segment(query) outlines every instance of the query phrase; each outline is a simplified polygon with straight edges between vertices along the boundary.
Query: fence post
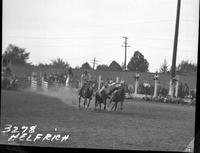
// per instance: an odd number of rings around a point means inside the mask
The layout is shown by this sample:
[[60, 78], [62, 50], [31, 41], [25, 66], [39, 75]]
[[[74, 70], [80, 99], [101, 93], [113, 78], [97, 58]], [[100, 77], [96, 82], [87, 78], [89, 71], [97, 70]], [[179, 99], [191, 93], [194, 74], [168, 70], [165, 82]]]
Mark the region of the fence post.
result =
[[44, 91], [48, 91], [48, 82], [44, 80], [43, 76], [42, 79], [42, 83], [41, 84], [43, 92]]
[[117, 75], [116, 79], [116, 83], [119, 83], [119, 77]]
[[37, 81], [33, 79], [31, 81], [31, 89], [36, 90], [37, 90]]
[[173, 95], [173, 88], [172, 79], [170, 79], [169, 88], [169, 90], [168, 95], [171, 96]]
[[28, 76], [28, 88], [31, 88], [31, 76]]
[[36, 90], [37, 90], [37, 73], [36, 72], [32, 72], [31, 79], [31, 89]]
[[136, 73], [135, 76], [135, 89], [134, 94], [137, 95], [138, 82], [140, 75], [137, 71]]
[[69, 84], [69, 75], [67, 75], [66, 82], [66, 86], [70, 85]]
[[178, 97], [178, 93], [179, 81], [179, 75], [176, 75], [176, 84], [175, 93], [175, 97]]
[[159, 76], [156, 71], [156, 74], [154, 76], [154, 83], [155, 81], [154, 90], [154, 97], [153, 95], [154, 98], [157, 97], [157, 93], [158, 81]]
[[98, 78], [98, 90], [100, 90], [101, 82], [101, 74]]

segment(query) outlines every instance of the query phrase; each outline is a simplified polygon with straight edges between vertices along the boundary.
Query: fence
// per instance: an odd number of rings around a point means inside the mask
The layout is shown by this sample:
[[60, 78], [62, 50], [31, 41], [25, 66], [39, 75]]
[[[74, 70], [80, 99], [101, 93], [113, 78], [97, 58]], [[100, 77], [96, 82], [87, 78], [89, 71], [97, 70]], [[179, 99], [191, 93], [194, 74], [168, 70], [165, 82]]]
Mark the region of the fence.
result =
[[[60, 87], [59, 83], [47, 81], [45, 79], [45, 81], [41, 78], [38, 77], [33, 80], [31, 80], [31, 77], [18, 77], [18, 87], [23, 89], [30, 88], [33, 90], [38, 90], [47, 91], [50, 89], [55, 89], [55, 90], [59, 88]], [[142, 94], [143, 95], [147, 95], [155, 97], [157, 97], [153, 95], [153, 90], [155, 93], [155, 86], [151, 86], [151, 91], [147, 92], [145, 88], [145, 90], [141, 90], [144, 88], [141, 88], [141, 84], [135, 88], [137, 91], [138, 89], [138, 93], [135, 94], [135, 91], [133, 95], [133, 91], [135, 90], [129, 91], [130, 90], [126, 91], [129, 93], [127, 97], [133, 97], [131, 98], [137, 97]], [[159, 85], [156, 94], [157, 96], [161, 96], [159, 95], [166, 97], [168, 94], [168, 89], [163, 88]], [[80, 84], [80, 82], [78, 79], [74, 78], [71, 83], [70, 86], [74, 88], [79, 88]], [[96, 88], [100, 89], [101, 87], [101, 82], [105, 80], [105, 77], [104, 80], [100, 74], [96, 80], [98, 83], [98, 87]], [[194, 95], [191, 97], [196, 97], [196, 93], [194, 91], [188, 94]], [[114, 79], [116, 82], [120, 82], [120, 77], [116, 76], [116, 80]], [[178, 97], [182, 98], [181, 97], [180, 94], [182, 93], [180, 89], [181, 88], [178, 88], [179, 92]], [[132, 84], [131, 89], [134, 89], [134, 85], [135, 84]], [[130, 89], [129, 87], [128, 89]], [[136, 84], [135, 85], [136, 87]], [[129, 86], [130, 88], [130, 85]]]
[[30, 88], [31, 84], [31, 79], [28, 77], [20, 77], [22, 78], [18, 78], [18, 86], [23, 89]]
[[47, 91], [48, 91], [48, 82], [43, 80], [42, 81], [41, 86], [42, 90]]
[[36, 90], [38, 89], [38, 82], [35, 80], [31, 80], [31, 89]]

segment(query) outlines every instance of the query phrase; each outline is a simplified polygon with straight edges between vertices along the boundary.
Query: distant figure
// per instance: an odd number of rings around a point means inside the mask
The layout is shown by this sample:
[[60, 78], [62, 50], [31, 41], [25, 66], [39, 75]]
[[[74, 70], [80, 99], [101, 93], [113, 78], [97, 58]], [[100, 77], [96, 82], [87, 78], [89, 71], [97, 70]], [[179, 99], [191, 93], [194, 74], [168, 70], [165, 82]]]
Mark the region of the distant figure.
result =
[[73, 72], [71, 66], [68, 70], [68, 72], [66, 80], [66, 86], [73, 84], [72, 83]]
[[70, 67], [68, 70], [68, 74], [69, 76], [73, 76], [72, 68]]
[[47, 75], [46, 72], [43, 76], [44, 81], [47, 81]]
[[6, 76], [11, 76], [11, 70], [8, 66], [7, 68], [6, 66], [5, 71]]
[[31, 79], [32, 80], [36, 81], [37, 79], [37, 73], [36, 72], [32, 72]]

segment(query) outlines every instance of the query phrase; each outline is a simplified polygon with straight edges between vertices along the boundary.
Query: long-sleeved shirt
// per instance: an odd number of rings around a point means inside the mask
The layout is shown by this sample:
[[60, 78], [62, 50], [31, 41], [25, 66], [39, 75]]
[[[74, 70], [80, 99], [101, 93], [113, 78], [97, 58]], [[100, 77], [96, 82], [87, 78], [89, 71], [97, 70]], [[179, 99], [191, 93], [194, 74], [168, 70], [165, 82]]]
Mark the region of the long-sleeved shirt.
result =
[[91, 75], [90, 74], [84, 75], [86, 74], [82, 74], [81, 77], [81, 86], [82, 88], [83, 84], [90, 80], [91, 80]]

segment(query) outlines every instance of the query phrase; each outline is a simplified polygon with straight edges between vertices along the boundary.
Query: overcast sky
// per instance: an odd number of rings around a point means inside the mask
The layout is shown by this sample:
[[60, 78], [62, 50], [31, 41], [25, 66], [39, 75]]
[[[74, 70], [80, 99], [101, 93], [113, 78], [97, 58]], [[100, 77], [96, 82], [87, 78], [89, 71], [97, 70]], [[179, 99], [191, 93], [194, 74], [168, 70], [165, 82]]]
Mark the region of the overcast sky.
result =
[[[124, 40], [121, 36], [127, 36], [129, 47], [127, 51], [127, 65], [135, 50], [139, 50], [149, 62], [149, 68], [150, 72], [155, 72], [161, 65], [166, 57], [167, 64], [171, 65], [172, 56], [176, 14], [177, 4], [177, 0], [3, 0], [3, 51], [11, 43], [24, 48], [30, 53], [30, 57], [29, 61], [36, 65], [40, 62], [44, 63], [48, 63], [53, 59], [60, 57], [69, 63], [73, 67], [80, 66], [87, 61], [92, 65], [91, 61], [95, 56], [99, 64], [110, 64], [114, 59], [121, 65], [124, 60], [124, 49], [122, 46]], [[197, 64], [198, 41], [199, 5], [199, 0], [182, 0], [181, 5], [178, 48], [177, 55], [177, 65], [182, 60], [188, 60]]]

